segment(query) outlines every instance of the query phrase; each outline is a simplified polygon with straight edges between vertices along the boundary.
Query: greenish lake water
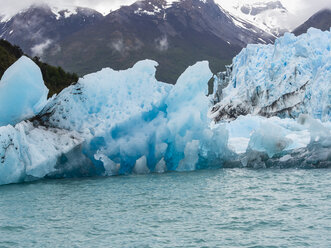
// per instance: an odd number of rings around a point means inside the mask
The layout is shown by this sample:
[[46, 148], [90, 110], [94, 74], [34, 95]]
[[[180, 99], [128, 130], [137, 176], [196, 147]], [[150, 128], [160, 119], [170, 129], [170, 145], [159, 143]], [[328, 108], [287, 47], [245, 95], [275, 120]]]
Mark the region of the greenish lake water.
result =
[[214, 247], [331, 247], [331, 170], [284, 170], [275, 169], [259, 170], [237, 169], [222, 169], [198, 171], [187, 173], [173, 173], [103, 178], [44, 180], [32, 183], [0, 186], [0, 247]]

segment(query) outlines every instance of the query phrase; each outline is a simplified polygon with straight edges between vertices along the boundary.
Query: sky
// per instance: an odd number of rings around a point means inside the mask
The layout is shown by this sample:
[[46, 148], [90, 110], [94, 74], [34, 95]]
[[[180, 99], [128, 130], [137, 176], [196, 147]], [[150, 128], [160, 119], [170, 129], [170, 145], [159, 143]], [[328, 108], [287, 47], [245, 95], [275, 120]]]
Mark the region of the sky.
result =
[[[110, 12], [110, 10], [114, 10], [118, 8], [122, 5], [127, 5], [131, 4], [137, 0], [9, 0], [0, 0], [0, 7], [1, 5], [0, 14], [3, 15], [10, 16], [16, 14], [18, 11], [28, 7], [33, 3], [48, 3], [53, 5], [62, 6], [66, 6], [70, 5], [74, 6], [89, 7], [95, 9], [103, 14], [106, 14]], [[281, 0], [284, 6], [291, 12], [296, 15], [299, 21], [304, 21], [320, 9], [328, 7], [331, 8], [331, 0]], [[214, 0], [221, 5], [227, 5], [232, 4], [236, 1], [241, 1], [247, 3], [255, 2], [272, 1], [270, 0]]]

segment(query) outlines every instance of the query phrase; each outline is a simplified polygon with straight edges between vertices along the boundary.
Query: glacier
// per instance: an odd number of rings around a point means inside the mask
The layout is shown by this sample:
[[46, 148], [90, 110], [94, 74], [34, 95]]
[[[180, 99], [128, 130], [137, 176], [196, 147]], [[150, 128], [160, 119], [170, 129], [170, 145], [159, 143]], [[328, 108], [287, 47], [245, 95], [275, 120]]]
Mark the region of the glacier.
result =
[[[155, 77], [157, 62], [149, 60], [141, 61], [128, 70], [118, 71], [107, 68], [80, 78], [77, 84], [70, 86], [48, 101], [41, 101], [42, 110], [37, 108], [32, 118], [22, 117], [20, 122], [0, 124], [0, 185], [35, 180], [39, 178], [52, 178], [98, 176], [108, 176], [130, 174], [162, 173], [168, 171], [189, 171], [207, 168], [236, 167], [266, 168], [271, 167], [284, 168], [293, 166], [305, 168], [323, 168], [331, 166], [331, 150], [330, 43], [331, 37], [330, 33], [311, 29], [308, 33], [298, 37], [287, 34], [276, 41], [275, 45], [250, 45], [234, 58], [232, 65], [227, 67], [227, 71], [214, 76], [210, 71], [208, 62], [199, 62], [187, 69], [180, 77], [175, 85], [170, 85], [157, 81]], [[214, 94], [208, 95], [208, 82], [214, 77]], [[18, 71], [23, 71], [31, 65], [24, 63], [14, 64]], [[40, 71], [35, 70], [30, 78], [36, 78]]]
[[6, 70], [0, 82], [0, 126], [8, 125], [9, 124], [14, 125], [39, 113], [47, 103], [48, 90], [44, 83], [40, 69], [33, 61], [25, 56], [22, 56], [19, 60]]
[[234, 58], [232, 66], [228, 67], [228, 70], [218, 76], [218, 91], [215, 99], [217, 103], [212, 110], [211, 117], [216, 121], [236, 119], [240, 115], [245, 115], [249, 114], [267, 116], [265, 117], [275, 116], [292, 118], [296, 118], [303, 113], [324, 121], [331, 121], [331, 115], [331, 34], [329, 31], [323, 32], [317, 29], [311, 28], [307, 33], [297, 37], [292, 34], [287, 33], [282, 37], [276, 40], [275, 45], [249, 45], [244, 49]]

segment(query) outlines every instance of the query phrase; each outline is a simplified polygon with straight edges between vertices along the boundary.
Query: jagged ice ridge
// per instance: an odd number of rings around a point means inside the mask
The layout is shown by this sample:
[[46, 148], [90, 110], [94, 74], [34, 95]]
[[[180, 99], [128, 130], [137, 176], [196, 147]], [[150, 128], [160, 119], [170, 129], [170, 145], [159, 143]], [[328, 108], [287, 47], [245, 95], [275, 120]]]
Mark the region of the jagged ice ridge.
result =
[[[188, 68], [181, 76], [175, 86], [158, 82], [155, 77], [157, 63], [149, 60], [139, 62], [132, 68], [125, 71], [115, 71], [108, 68], [81, 78], [78, 83], [67, 88], [58, 95], [48, 101], [41, 112], [32, 119], [26, 120], [25, 116], [17, 115], [11, 125], [0, 127], [0, 184], [16, 183], [48, 177], [52, 178], [90, 176], [107, 176], [132, 173], [143, 173], [173, 171], [187, 171], [211, 167], [247, 167], [262, 168], [275, 166], [280, 167], [295, 166], [309, 168], [329, 167], [331, 159], [330, 86], [330, 33], [311, 30], [307, 34], [297, 37], [286, 35], [277, 41], [275, 46], [269, 45], [250, 46], [237, 56], [227, 73], [221, 73], [216, 78], [215, 95], [207, 96], [207, 83], [212, 75], [207, 62], [200, 62]], [[294, 106], [292, 111], [284, 111], [281, 104], [273, 108], [267, 107], [282, 98], [290, 98], [293, 94], [298, 101], [283, 101], [283, 105], [290, 104]], [[12, 81], [21, 83], [20, 91], [28, 92], [30, 87], [24, 87], [24, 78], [13, 74]], [[18, 70], [33, 67], [33, 61], [24, 59], [19, 63]], [[34, 78], [37, 86], [40, 82], [39, 73], [31, 69], [29, 78]], [[295, 67], [302, 73], [294, 77]], [[29, 94], [22, 94], [22, 102]], [[0, 121], [4, 121], [7, 116], [0, 116]], [[11, 106], [4, 102], [3, 108]], [[35, 105], [33, 101], [27, 108]], [[216, 100], [221, 101], [213, 106]], [[40, 100], [44, 93], [40, 92]]]

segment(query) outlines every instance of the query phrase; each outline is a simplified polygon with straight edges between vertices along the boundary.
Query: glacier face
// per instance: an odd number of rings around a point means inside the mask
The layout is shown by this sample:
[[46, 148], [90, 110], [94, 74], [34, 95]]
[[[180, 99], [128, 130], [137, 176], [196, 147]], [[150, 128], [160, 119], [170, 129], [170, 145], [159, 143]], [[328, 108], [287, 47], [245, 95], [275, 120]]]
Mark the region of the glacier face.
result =
[[[155, 80], [156, 62], [148, 60], [142, 61], [126, 71], [115, 71], [108, 68], [81, 78], [78, 83], [67, 88], [48, 102], [41, 112], [30, 121], [23, 121], [13, 126], [0, 126], [0, 184], [15, 183], [47, 177], [53, 178], [91, 176], [108, 176], [132, 173], [141, 174], [154, 172], [161, 173], [168, 171], [187, 171], [211, 167], [251, 167], [255, 168], [299, 166], [307, 168], [331, 167], [331, 141], [330, 102], [330, 59], [328, 45], [314, 46], [315, 39], [330, 39], [330, 32], [322, 33], [312, 29], [308, 34], [297, 38], [287, 35], [276, 42], [275, 46], [255, 46], [249, 47], [236, 57], [232, 68], [219, 75], [215, 95], [207, 96], [207, 82], [213, 77], [207, 62], [200, 62], [190, 67], [183, 73], [174, 87]], [[300, 57], [297, 62], [298, 43], [309, 47], [309, 56]], [[283, 112], [284, 105], [272, 103], [284, 99], [283, 103], [287, 110]], [[228, 113], [223, 109], [230, 104], [232, 109]], [[223, 99], [214, 106], [214, 99]], [[284, 79], [284, 75], [292, 76], [291, 80]], [[293, 77], [293, 70], [301, 71]], [[220, 116], [219, 122], [210, 121]], [[23, 71], [26, 64], [21, 64]]]
[[11, 124], [13, 125], [23, 120], [34, 116], [42, 110], [47, 101], [48, 90], [44, 83], [41, 72], [37, 65], [30, 59], [24, 56], [22, 56], [19, 60], [14, 63], [11, 67], [6, 70], [0, 82], [0, 126]]
[[293, 34], [287, 33], [282, 37], [276, 40], [275, 45], [250, 45], [234, 58], [232, 66], [228, 72], [220, 75], [219, 82], [222, 85], [218, 93], [219, 102], [213, 109], [211, 115], [216, 121], [236, 119], [240, 115], [245, 115], [249, 114], [265, 116], [268, 117], [273, 116], [297, 118], [302, 113], [311, 115], [313, 117], [325, 121], [331, 121], [331, 32], [324, 32], [312, 28], [306, 34], [296, 37]]

